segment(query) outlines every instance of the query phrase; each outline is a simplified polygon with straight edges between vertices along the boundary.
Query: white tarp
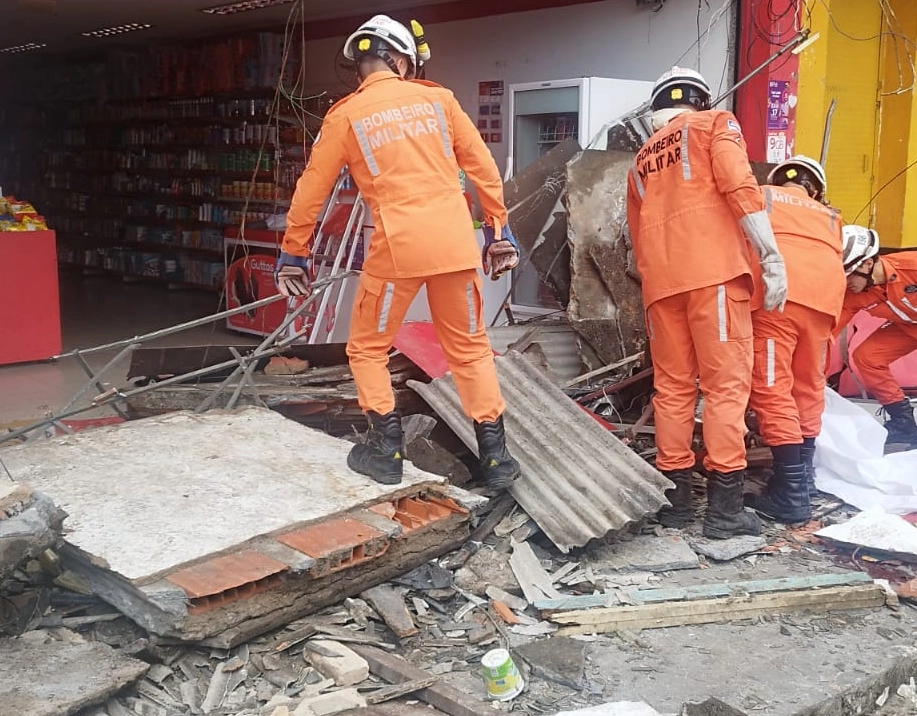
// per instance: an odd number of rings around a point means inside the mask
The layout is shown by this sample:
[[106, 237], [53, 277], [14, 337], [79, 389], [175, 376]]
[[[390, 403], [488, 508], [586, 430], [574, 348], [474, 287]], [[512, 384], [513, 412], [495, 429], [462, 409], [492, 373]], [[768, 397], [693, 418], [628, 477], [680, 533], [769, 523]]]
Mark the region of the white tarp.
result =
[[880, 507], [876, 506], [859, 513], [847, 522], [828, 526], [816, 531], [815, 535], [850, 544], [891, 553], [917, 555], [917, 529], [906, 520], [896, 515], [889, 514]]
[[917, 450], [882, 455], [887, 431], [869, 412], [840, 396], [830, 388], [826, 388], [826, 403], [822, 431], [816, 442], [816, 484], [820, 490], [833, 494], [861, 510], [877, 506], [892, 514], [905, 514], [917, 511]]

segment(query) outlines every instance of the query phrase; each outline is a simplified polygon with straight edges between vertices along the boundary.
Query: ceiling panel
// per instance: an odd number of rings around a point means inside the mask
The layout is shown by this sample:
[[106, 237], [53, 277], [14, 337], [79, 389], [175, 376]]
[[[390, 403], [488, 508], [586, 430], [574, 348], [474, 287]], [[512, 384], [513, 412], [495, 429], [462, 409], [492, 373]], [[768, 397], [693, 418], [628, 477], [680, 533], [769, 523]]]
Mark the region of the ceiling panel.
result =
[[[115, 44], [147, 44], [173, 41], [209, 35], [228, 34], [242, 30], [282, 27], [294, 8], [297, 17], [313, 23], [339, 18], [368, 16], [378, 12], [389, 12], [445, 3], [451, 0], [311, 0], [230, 15], [213, 15], [200, 12], [201, 8], [222, 4], [224, 0], [55, 0], [0, 0], [0, 49], [27, 43], [47, 43], [49, 47], [40, 53], [68, 52], [90, 52]], [[128, 23], [152, 24], [153, 28], [109, 38], [83, 38], [80, 33]], [[40, 9], [54, 7], [53, 15]]]

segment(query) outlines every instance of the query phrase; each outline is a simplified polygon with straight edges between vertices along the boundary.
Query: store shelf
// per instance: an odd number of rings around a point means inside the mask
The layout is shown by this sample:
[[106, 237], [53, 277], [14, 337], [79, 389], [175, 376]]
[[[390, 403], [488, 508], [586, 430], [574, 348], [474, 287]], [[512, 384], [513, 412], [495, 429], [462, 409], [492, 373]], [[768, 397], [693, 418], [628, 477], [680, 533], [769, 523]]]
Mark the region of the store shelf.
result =
[[198, 289], [215, 292], [222, 290], [222, 285], [213, 285], [174, 280], [163, 277], [130, 273], [102, 267], [69, 262], [59, 261], [58, 265], [80, 271], [88, 275], [108, 275], [120, 277], [129, 282], [148, 282], [166, 284], [170, 287]]

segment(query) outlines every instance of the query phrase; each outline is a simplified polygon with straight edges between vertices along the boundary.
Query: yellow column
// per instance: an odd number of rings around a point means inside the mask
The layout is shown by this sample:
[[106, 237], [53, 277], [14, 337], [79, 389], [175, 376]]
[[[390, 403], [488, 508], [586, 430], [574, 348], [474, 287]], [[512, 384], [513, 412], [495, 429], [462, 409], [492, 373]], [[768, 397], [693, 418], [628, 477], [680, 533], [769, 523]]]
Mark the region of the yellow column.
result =
[[907, 168], [917, 160], [917, 105], [914, 101], [915, 81], [913, 61], [914, 57], [914, 43], [917, 38], [917, 7], [913, 0], [887, 0], [888, 13], [883, 17], [882, 32], [882, 68], [879, 98], [879, 140], [877, 149], [876, 180], [873, 192], [876, 196], [871, 208], [874, 228], [878, 231], [883, 245], [891, 247], [917, 246], [917, 165]]
[[811, 31], [820, 37], [800, 54], [799, 98], [797, 112], [796, 151], [819, 159], [821, 152], [826, 115], [832, 99], [838, 100], [832, 119], [828, 154], [825, 166], [828, 179], [828, 196], [832, 204], [841, 210], [846, 221], [850, 222], [865, 207], [859, 221], [868, 222], [868, 207], [874, 184], [875, 160], [878, 129], [876, 101], [879, 79], [880, 33], [882, 14], [879, 3], [850, 0], [807, 0], [808, 5], [803, 10], [803, 17], [810, 13]]

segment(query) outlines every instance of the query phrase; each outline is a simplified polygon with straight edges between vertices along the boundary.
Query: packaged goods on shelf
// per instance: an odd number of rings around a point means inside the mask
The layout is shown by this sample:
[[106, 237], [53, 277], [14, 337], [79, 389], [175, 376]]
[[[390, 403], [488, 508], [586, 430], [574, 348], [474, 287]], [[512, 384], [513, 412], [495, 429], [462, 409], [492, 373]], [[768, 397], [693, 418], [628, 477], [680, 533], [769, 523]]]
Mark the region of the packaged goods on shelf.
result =
[[0, 196], [0, 232], [11, 232], [48, 230], [47, 224], [45, 220], [30, 203], [17, 200], [14, 196], [4, 197]]

